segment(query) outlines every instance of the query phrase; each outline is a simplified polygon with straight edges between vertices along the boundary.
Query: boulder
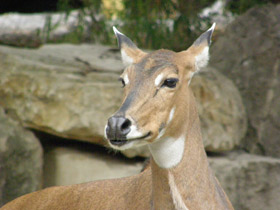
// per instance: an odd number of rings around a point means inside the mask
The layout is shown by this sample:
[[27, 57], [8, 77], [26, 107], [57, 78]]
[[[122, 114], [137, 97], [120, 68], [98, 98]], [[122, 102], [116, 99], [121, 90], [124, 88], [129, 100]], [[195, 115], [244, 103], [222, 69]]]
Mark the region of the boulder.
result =
[[6, 181], [5, 177], [4, 168], [4, 164], [3, 159], [4, 161], [3, 155], [0, 151], [0, 207], [4, 204], [3, 193], [5, 185], [5, 181]]
[[[122, 94], [121, 85], [118, 79], [123, 67], [120, 58], [120, 52], [105, 46], [93, 45], [76, 45], [62, 44], [60, 45], [46, 45], [38, 49], [20, 49], [2, 46], [0, 48], [0, 105], [4, 107], [9, 115], [21, 122], [24, 126], [33, 128], [66, 138], [81, 140], [104, 145], [103, 134], [105, 125], [109, 116], [117, 110], [121, 103]], [[246, 130], [246, 117], [242, 103], [235, 87], [228, 79], [217, 72], [213, 69], [209, 69], [195, 76], [191, 85], [199, 102], [199, 111], [202, 123], [204, 140], [208, 151], [225, 151], [233, 149], [239, 142]], [[124, 152], [129, 156], [142, 155], [147, 156], [147, 149], [140, 149]]]
[[247, 130], [247, 119], [246, 114], [239, 91], [231, 81], [213, 68], [207, 67], [194, 77], [190, 85], [194, 93], [196, 99], [201, 123], [201, 127], [204, 144], [207, 151], [217, 152], [228, 151], [233, 149], [239, 145]]
[[31, 132], [24, 129], [15, 121], [7, 117], [2, 109], [0, 109], [0, 197], [0, 206], [15, 198], [27, 193], [35, 191], [41, 188], [42, 182], [43, 154], [41, 146], [39, 142]]
[[65, 44], [63, 45], [47, 45], [37, 50], [23, 49], [19, 49], [1, 46], [0, 49], [0, 104], [6, 109], [7, 113], [20, 121], [24, 126], [44, 131], [49, 133], [67, 138], [77, 139], [102, 144], [104, 144], [103, 137], [104, 126], [109, 116], [116, 111], [121, 101], [122, 92], [120, 83], [118, 80], [122, 66], [121, 62], [109, 57], [110, 51], [108, 47], [85, 45], [78, 46]]
[[272, 210], [279, 209], [280, 203], [279, 196], [280, 198], [280, 159], [247, 154], [243, 152], [232, 152], [224, 156], [216, 157], [210, 157], [209, 160], [211, 167], [213, 170], [236, 210]]
[[246, 137], [242, 142], [242, 146], [249, 152], [259, 154], [276, 157], [280, 157], [280, 143], [279, 139], [280, 133], [280, 62], [280, 20], [280, 4], [276, 5], [270, 5], [251, 9], [243, 15], [240, 16], [227, 27], [223, 35], [214, 43], [212, 48], [210, 64], [232, 80], [239, 90], [248, 114], [248, 131]]
[[70, 146], [66, 144], [66, 145], [47, 147], [44, 157], [45, 162], [44, 167], [44, 187], [54, 186], [61, 185], [68, 185], [81, 183], [98, 180], [105, 179], [119, 178], [134, 175], [139, 173], [143, 167], [143, 162], [139, 161], [132, 160], [128, 160], [125, 158], [118, 155], [113, 156], [108, 153], [109, 150], [101, 149], [93, 145], [80, 144], [80, 146], [74, 145]]

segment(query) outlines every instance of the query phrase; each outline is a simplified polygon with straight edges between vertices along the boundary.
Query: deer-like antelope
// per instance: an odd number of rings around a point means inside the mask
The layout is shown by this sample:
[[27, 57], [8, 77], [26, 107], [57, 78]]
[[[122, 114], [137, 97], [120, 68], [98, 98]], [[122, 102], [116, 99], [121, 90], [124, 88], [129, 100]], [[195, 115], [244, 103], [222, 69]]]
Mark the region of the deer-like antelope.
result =
[[189, 84], [195, 72], [207, 64], [209, 57], [209, 46], [215, 23], [211, 28], [200, 36], [188, 50], [177, 53], [167, 50], [158, 50], [151, 53], [146, 53], [142, 51], [127, 37], [114, 27], [114, 32], [117, 37], [123, 61], [126, 67], [120, 78], [124, 89], [124, 100], [119, 110], [109, 119], [105, 129], [105, 136], [112, 148], [122, 150], [144, 145], [148, 145], [151, 155], [151, 165], [140, 174], [125, 178], [99, 181], [69, 186], [50, 187], [44, 190], [25, 195], [5, 205], [1, 210], [40, 210], [44, 209], [61, 210], [81, 210], [85, 209], [104, 210], [130, 210], [134, 209], [145, 210], [149, 209], [162, 210], [208, 210], [233, 209], [232, 205], [210, 169], [203, 145], [195, 99], [190, 89]]

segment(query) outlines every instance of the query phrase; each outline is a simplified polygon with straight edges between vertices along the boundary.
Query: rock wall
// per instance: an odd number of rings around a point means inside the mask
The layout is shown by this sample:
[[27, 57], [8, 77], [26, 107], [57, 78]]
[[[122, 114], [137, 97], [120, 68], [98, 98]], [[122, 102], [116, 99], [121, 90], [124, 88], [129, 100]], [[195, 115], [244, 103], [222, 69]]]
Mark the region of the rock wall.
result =
[[229, 152], [226, 156], [214, 157], [210, 157], [209, 160], [211, 166], [217, 177], [231, 201], [236, 210], [274, 210], [279, 209], [280, 202], [279, 198], [280, 192], [280, 159], [249, 154], [242, 152]]
[[87, 145], [87, 149], [81, 147], [84, 146], [78, 146], [75, 144], [71, 146], [67, 145], [61, 145], [59, 146], [55, 145], [46, 149], [44, 159], [45, 160], [44, 167], [44, 187], [54, 186], [61, 185], [68, 185], [82, 183], [91, 181], [95, 180], [99, 180], [117, 178], [125, 177], [137, 174], [142, 170], [143, 166], [143, 162], [140, 160], [128, 160], [117, 155], [107, 154], [109, 153], [93, 145]]
[[247, 130], [247, 118], [244, 106], [239, 92], [231, 80], [219, 73], [215, 68], [207, 67], [200, 72], [199, 74], [194, 76], [190, 86], [194, 93], [197, 103], [201, 124], [202, 134], [206, 151], [213, 152], [223, 152], [232, 150], [239, 145]]
[[248, 129], [245, 136], [241, 141], [239, 147], [250, 153], [259, 155], [237, 153], [227, 154], [225, 157], [209, 159], [211, 164], [225, 190], [228, 194], [236, 209], [269, 209], [273, 210], [279, 208], [280, 186], [279, 172], [280, 142], [280, 52], [280, 35], [279, 31], [280, 25], [280, 4], [277, 5], [268, 5], [251, 9], [243, 15], [238, 17], [232, 23], [228, 25], [223, 35], [221, 35], [213, 45], [211, 49], [211, 56], [210, 65], [228, 77], [237, 87], [245, 107], [248, 118]]
[[[105, 56], [109, 49], [108, 47], [85, 45], [80, 46], [66, 45], [48, 45], [36, 50], [18, 49], [0, 46], [0, 72], [1, 76], [0, 105], [6, 109], [7, 113], [17, 119], [25, 126], [41, 130], [67, 138], [77, 139], [102, 144], [104, 126], [107, 119], [117, 108], [120, 103], [121, 95], [120, 86], [117, 80], [119, 75], [113, 71], [120, 71], [122, 64], [114, 59], [100, 59], [99, 56]], [[102, 74], [94, 71], [101, 71], [102, 67]]]
[[41, 146], [38, 140], [31, 132], [24, 129], [16, 122], [6, 116], [2, 108], [0, 108], [0, 206], [5, 203], [27, 193], [38, 190], [42, 187], [43, 152]]
[[260, 8], [254, 8], [250, 10], [245, 14], [239, 17], [227, 27], [225, 33], [213, 45], [211, 52], [211, 61], [210, 65], [214, 67], [231, 79], [238, 88], [241, 94], [248, 116], [248, 132], [242, 143], [242, 147], [252, 153], [276, 157], [280, 157], [280, 100], [280, 34], [279, 30], [280, 26], [280, 4], [272, 5]]

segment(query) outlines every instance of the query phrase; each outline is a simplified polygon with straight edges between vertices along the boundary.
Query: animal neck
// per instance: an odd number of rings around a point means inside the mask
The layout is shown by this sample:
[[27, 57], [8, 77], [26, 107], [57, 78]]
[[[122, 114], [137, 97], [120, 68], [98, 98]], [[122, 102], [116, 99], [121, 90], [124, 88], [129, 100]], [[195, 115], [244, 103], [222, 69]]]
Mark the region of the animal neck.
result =
[[[191, 209], [209, 209], [209, 204], [215, 195], [215, 178], [210, 170], [206, 154], [203, 145], [200, 129], [200, 125], [198, 116], [195, 105], [187, 107], [185, 124], [182, 129], [182, 134], [177, 138], [171, 138], [165, 137], [150, 145], [150, 149], [152, 156], [151, 164], [152, 170], [153, 203], [154, 209], [178, 209], [182, 210]], [[175, 116], [173, 120], [177, 120]]]

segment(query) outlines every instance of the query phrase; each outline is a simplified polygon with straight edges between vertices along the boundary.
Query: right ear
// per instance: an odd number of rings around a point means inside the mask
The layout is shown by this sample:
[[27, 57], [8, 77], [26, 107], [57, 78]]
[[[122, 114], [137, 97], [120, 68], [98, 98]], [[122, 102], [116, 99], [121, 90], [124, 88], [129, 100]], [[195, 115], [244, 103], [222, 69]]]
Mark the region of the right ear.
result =
[[123, 64], [126, 66], [128, 66], [134, 63], [136, 63], [142, 58], [146, 55], [146, 53], [142, 51], [126, 36], [122, 33], [117, 30], [113, 25], [113, 29], [116, 36], [118, 40], [118, 44], [121, 52]]

